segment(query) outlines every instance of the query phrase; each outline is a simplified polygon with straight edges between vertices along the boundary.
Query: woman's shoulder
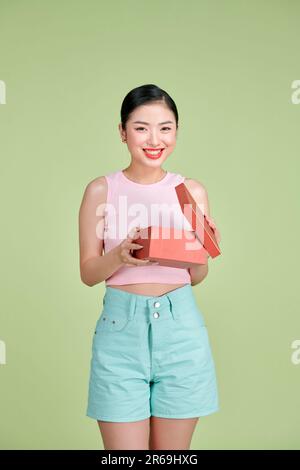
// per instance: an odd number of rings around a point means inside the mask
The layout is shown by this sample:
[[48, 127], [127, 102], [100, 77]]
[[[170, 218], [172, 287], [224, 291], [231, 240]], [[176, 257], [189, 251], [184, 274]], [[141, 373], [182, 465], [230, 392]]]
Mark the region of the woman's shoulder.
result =
[[84, 199], [86, 199], [90, 201], [91, 202], [99, 203], [99, 201], [103, 201], [104, 202], [106, 201], [107, 193], [107, 181], [105, 176], [98, 176], [87, 183], [84, 193]]
[[206, 188], [203, 183], [198, 180], [194, 178], [184, 177], [184, 183], [188, 188], [189, 189], [197, 191], [206, 191]]
[[86, 187], [88, 188], [90, 192], [97, 192], [102, 191], [106, 188], [107, 184], [107, 181], [106, 176], [102, 175], [104, 176], [99, 176], [88, 182]]
[[121, 170], [117, 170], [105, 175], [99, 176], [93, 179], [87, 184], [86, 188], [86, 192], [89, 194], [91, 199], [95, 199], [97, 201], [101, 200], [106, 202], [107, 198], [111, 192], [113, 187], [119, 182], [119, 177]]

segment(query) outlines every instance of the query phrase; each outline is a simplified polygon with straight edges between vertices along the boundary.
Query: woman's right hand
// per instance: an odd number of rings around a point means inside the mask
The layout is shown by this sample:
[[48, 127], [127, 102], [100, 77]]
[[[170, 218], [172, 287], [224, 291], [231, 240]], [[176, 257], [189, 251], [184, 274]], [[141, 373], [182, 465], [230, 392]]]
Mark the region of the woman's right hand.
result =
[[121, 242], [121, 244], [117, 246], [117, 253], [120, 260], [124, 265], [130, 267], [148, 265], [159, 264], [155, 262], [151, 262], [148, 258], [148, 260], [144, 260], [138, 259], [132, 256], [131, 256], [130, 252], [133, 250], [142, 248], [143, 246], [139, 244], [133, 242], [134, 239], [139, 238], [139, 231], [138, 227], [134, 228], [128, 235], [126, 239]]

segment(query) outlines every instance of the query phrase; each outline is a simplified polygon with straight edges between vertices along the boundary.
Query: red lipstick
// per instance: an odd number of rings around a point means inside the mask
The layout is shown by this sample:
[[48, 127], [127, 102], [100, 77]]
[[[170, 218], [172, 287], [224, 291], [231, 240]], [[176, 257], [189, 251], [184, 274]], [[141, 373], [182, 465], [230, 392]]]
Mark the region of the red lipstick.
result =
[[160, 158], [163, 152], [164, 148], [161, 148], [159, 152], [154, 154], [147, 152], [149, 150], [156, 151], [159, 149], [155, 149], [145, 148], [143, 150], [145, 154], [148, 158], [155, 159], [156, 159]]

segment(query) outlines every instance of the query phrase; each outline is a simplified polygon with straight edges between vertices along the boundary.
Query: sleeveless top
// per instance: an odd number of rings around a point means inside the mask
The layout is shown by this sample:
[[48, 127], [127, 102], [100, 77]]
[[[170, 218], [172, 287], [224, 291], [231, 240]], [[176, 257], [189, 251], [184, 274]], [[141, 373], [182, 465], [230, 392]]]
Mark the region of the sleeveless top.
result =
[[[107, 196], [105, 208], [103, 243], [105, 254], [121, 243], [136, 226], [143, 228], [151, 225], [156, 226], [172, 227], [185, 230], [192, 230], [191, 226], [183, 214], [176, 193], [175, 186], [183, 182], [185, 178], [179, 174], [168, 172], [160, 181], [150, 184], [142, 184], [132, 181], [126, 177], [122, 170], [105, 175], [107, 183]], [[155, 265], [151, 266], [127, 266], [123, 265], [105, 280], [106, 285], [118, 285], [142, 283], [191, 284], [191, 278], [187, 268], [178, 268]]]

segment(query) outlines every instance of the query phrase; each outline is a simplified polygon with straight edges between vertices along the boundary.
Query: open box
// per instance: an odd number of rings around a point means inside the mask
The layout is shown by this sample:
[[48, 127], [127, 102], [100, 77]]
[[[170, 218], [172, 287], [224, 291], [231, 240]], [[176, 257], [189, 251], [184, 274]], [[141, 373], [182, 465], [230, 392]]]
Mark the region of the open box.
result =
[[141, 259], [149, 259], [152, 261], [156, 261], [162, 266], [166, 266], [182, 268], [187, 268], [194, 265], [207, 264], [207, 259], [209, 255], [213, 258], [221, 254], [214, 232], [209, 225], [204, 214], [183, 182], [175, 187], [176, 192], [182, 212], [190, 224], [193, 230], [176, 229], [173, 227], [164, 227], [150, 226], [140, 229], [139, 237], [133, 241], [143, 246], [143, 248], [136, 250], [132, 250], [132, 256]]
[[159, 262], [159, 266], [167, 266], [181, 268], [187, 268], [194, 265], [203, 264], [207, 264], [207, 252], [197, 238], [194, 231], [176, 229], [172, 227], [150, 226], [140, 229], [138, 238], [133, 242], [144, 246], [137, 250], [133, 250], [132, 256], [141, 259], [148, 259]]

